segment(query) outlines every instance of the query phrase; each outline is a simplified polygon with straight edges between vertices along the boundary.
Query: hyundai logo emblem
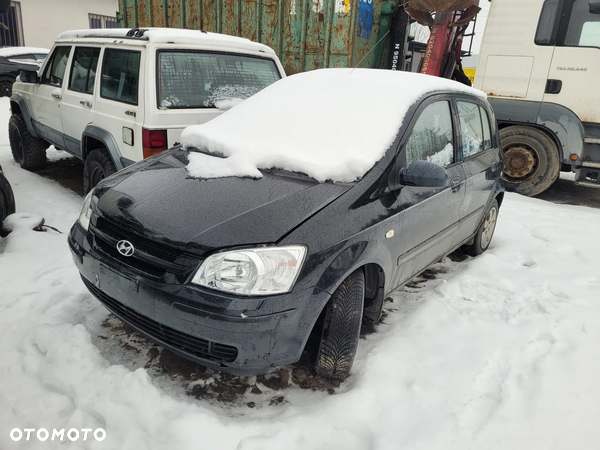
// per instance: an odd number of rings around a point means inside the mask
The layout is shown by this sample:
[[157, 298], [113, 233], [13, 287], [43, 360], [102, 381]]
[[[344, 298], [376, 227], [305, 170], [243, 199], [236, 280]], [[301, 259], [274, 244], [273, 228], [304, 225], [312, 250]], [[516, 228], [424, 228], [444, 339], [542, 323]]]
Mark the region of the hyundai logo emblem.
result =
[[118, 242], [116, 247], [120, 254], [121, 254], [126, 257], [129, 257], [133, 255], [135, 250], [134, 247], [129, 241], [125, 240], [122, 240]]

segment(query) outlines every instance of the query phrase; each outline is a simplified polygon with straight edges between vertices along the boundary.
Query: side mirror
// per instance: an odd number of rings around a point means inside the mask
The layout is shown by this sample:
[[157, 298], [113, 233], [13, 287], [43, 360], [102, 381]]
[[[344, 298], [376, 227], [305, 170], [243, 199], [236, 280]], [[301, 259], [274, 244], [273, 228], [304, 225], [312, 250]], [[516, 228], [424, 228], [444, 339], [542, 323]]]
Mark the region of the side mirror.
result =
[[600, 1], [596, 0], [590, 0], [589, 3], [589, 9], [590, 13], [595, 14], [600, 14]]
[[401, 184], [422, 187], [444, 187], [448, 185], [449, 176], [446, 169], [434, 163], [427, 161], [415, 161], [408, 168], [400, 170], [400, 180]]
[[29, 83], [38, 83], [39, 79], [38, 75], [36, 71], [22, 70], [20, 73], [20, 79], [22, 82]]

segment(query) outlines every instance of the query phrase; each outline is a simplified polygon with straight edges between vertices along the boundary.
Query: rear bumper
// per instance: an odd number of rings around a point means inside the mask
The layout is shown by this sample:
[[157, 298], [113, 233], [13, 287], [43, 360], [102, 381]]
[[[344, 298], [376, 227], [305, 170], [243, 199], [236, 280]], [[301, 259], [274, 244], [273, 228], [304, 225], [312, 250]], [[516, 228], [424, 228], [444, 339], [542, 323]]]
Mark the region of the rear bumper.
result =
[[264, 373], [273, 367], [298, 362], [314, 324], [330, 295], [323, 290], [313, 289], [271, 297], [253, 298], [242, 298], [223, 294], [191, 285], [160, 283], [147, 279], [110, 260], [92, 248], [79, 225], [75, 224], [71, 230], [68, 241], [76, 265], [88, 290], [109, 310], [122, 320], [156, 343], [186, 358], [206, 366], [234, 374], [245, 375]]

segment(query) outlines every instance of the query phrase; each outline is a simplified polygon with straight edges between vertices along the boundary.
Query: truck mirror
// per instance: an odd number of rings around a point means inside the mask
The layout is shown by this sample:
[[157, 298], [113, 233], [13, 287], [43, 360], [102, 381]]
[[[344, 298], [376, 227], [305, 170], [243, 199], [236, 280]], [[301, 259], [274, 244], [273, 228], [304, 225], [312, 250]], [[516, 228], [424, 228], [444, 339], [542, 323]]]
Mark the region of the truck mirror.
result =
[[595, 14], [600, 14], [600, 1], [596, 0], [590, 0], [589, 5], [589, 9], [590, 13]]
[[37, 72], [35, 71], [22, 70], [20, 73], [20, 80], [25, 83], [38, 83], [39, 79]]

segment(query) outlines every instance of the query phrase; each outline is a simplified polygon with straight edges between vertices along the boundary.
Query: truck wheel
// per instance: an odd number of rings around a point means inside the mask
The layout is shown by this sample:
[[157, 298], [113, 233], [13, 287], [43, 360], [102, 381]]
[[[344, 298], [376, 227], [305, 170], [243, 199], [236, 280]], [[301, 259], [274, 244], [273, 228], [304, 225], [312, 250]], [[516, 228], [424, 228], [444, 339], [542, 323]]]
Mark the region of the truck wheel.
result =
[[315, 365], [315, 369], [318, 374], [325, 377], [344, 380], [349, 374], [355, 357], [358, 344], [362, 318], [364, 299], [364, 286], [365, 282], [362, 270], [357, 270], [348, 277], [337, 289], [332, 296], [326, 307], [323, 327]]
[[84, 191], [87, 195], [100, 181], [116, 172], [116, 168], [107, 150], [103, 148], [91, 150], [84, 163], [84, 171], [83, 175], [84, 179]]
[[2, 234], [2, 223], [7, 216], [15, 213], [15, 202], [13, 193], [12, 189], [10, 185], [4, 176], [0, 173], [0, 236], [4, 235]]
[[37, 170], [43, 168], [46, 162], [46, 152], [47, 144], [44, 140], [33, 137], [29, 131], [22, 116], [14, 113], [9, 120], [9, 140], [13, 157], [16, 162], [24, 169], [29, 170]]
[[546, 190], [555, 182], [559, 175], [560, 169], [559, 153], [556, 144], [543, 132], [531, 127], [523, 126], [512, 126], [500, 130], [501, 143], [504, 156], [504, 181], [507, 190], [516, 192], [526, 196], [535, 196]]
[[499, 211], [499, 206], [497, 200], [494, 200], [484, 217], [482, 222], [477, 230], [472, 244], [463, 246], [463, 252], [471, 256], [478, 256], [487, 250], [491, 242], [496, 225]]

